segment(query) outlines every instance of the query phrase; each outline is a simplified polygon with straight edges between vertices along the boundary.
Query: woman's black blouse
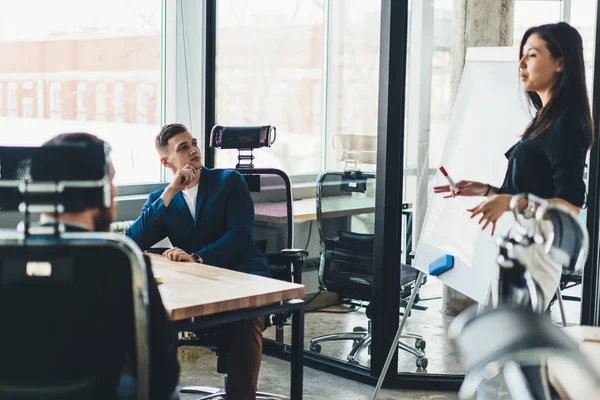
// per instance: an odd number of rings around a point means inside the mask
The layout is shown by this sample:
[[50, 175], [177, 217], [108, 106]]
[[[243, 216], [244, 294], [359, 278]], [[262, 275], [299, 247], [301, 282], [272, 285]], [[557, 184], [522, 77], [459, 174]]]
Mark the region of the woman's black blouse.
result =
[[585, 195], [585, 185], [583, 179], [584, 166], [591, 135], [590, 128], [579, 119], [576, 113], [565, 110], [545, 132], [534, 138], [527, 138], [520, 141], [508, 150], [505, 155], [508, 159], [508, 169], [503, 183], [498, 193], [506, 194], [531, 193], [543, 198], [561, 198], [580, 208], [584, 203]]

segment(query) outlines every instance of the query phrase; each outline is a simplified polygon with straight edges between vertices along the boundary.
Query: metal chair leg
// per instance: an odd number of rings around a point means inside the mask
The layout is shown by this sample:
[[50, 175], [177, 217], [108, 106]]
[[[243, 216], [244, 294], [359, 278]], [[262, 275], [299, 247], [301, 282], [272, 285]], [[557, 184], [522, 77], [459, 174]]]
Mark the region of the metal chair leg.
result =
[[[195, 399], [198, 400], [202, 400], [223, 399], [227, 399], [226, 392], [222, 389], [217, 388], [213, 387], [203, 386], [187, 386], [180, 389], [178, 393], [195, 394], [209, 394], [206, 396]], [[258, 391], [257, 390], [256, 395], [256, 399], [271, 400], [288, 400], [291, 399], [287, 396]]]
[[310, 351], [318, 351], [321, 345], [317, 346], [321, 342], [333, 341], [348, 340], [352, 340], [358, 342], [369, 336], [369, 332], [363, 331], [365, 332], [346, 332], [324, 335], [310, 339]]
[[423, 351], [419, 350], [414, 347], [407, 344], [399, 340], [398, 344], [398, 348], [416, 356], [417, 358], [421, 358], [425, 357], [425, 353]]
[[221, 392], [224, 394], [224, 390], [225, 389], [208, 386], [184, 386], [186, 387], [181, 387], [178, 391], [179, 393], [190, 394], [208, 394], [213, 395]]
[[558, 287], [556, 293], [560, 311], [563, 327], [566, 327], [567, 325], [565, 312], [564, 307], [563, 299], [561, 293], [560, 287]]
[[268, 393], [260, 391], [256, 393], [256, 399], [273, 400], [288, 400], [291, 398], [286, 396]]
[[347, 361], [352, 364], [358, 364], [357, 358], [360, 353], [370, 345], [372, 340], [372, 336], [370, 334], [367, 336], [353, 347], [351, 351], [347, 357]]
[[403, 332], [400, 337], [400, 338], [411, 339], [423, 339], [423, 337], [422, 335], [410, 332]]

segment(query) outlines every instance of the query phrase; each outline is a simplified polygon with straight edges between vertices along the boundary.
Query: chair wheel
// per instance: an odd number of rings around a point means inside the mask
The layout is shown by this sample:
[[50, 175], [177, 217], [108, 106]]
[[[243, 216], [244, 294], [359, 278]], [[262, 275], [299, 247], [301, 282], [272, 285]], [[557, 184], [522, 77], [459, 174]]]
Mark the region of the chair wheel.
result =
[[357, 360], [353, 359], [351, 360], [349, 360], [348, 363], [352, 365], [359, 365], [359, 362]]
[[426, 341], [421, 339], [417, 339], [415, 342], [415, 346], [416, 348], [422, 350], [420, 351], [424, 351], [426, 347]]
[[417, 368], [420, 369], [426, 369], [428, 365], [428, 359], [423, 357], [424, 358], [417, 358], [416, 363]]
[[367, 332], [367, 329], [359, 326], [353, 328], [353, 332]]
[[309, 350], [313, 352], [320, 353], [322, 348], [320, 344], [311, 344]]

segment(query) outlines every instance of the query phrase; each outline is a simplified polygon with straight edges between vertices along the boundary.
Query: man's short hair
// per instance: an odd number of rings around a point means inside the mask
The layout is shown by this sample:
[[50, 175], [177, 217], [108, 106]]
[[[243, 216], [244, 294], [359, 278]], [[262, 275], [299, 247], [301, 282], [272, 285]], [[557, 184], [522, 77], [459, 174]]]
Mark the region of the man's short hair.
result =
[[[45, 142], [41, 147], [46, 147], [66, 145], [72, 145], [88, 147], [94, 147], [104, 149], [105, 152], [109, 151], [110, 147], [105, 141], [92, 134], [83, 132], [77, 132], [75, 133], [63, 133], [56, 136]], [[68, 195], [64, 203], [65, 207], [68, 212], [81, 212], [96, 207], [90, 205], [99, 203], [97, 199], [103, 196], [103, 188], [88, 188], [84, 189], [80, 189], [76, 191], [77, 195], [72, 196]], [[91, 172], [98, 168], [98, 157], [91, 158], [81, 157], [75, 157], [69, 160], [72, 169]], [[114, 174], [114, 168], [109, 158], [107, 162], [108, 173], [111, 178]], [[37, 174], [32, 171], [33, 180]], [[66, 196], [71, 189], [65, 189]], [[83, 172], [85, 176], [89, 173]]]
[[168, 143], [171, 138], [181, 133], [189, 131], [185, 125], [176, 123], [171, 123], [173, 124], [168, 124], [162, 127], [158, 135], [156, 136], [155, 143], [156, 150], [160, 153], [163, 153], [166, 148], [168, 147]]
[[[108, 144], [103, 140], [92, 134], [84, 132], [76, 132], [72, 133], [65, 133], [59, 134], [55, 136], [47, 141], [42, 145], [43, 147], [56, 145], [58, 146], [62, 144], [72, 144], [93, 145], [97, 145], [108, 146]], [[114, 167], [110, 162], [108, 166], [110, 173], [114, 173]]]
[[43, 146], [56, 145], [60, 145], [66, 143], [96, 144], [104, 145], [106, 142], [103, 140], [92, 134], [83, 132], [77, 132], [75, 133], [65, 133], [59, 134], [50, 139], [43, 144]]

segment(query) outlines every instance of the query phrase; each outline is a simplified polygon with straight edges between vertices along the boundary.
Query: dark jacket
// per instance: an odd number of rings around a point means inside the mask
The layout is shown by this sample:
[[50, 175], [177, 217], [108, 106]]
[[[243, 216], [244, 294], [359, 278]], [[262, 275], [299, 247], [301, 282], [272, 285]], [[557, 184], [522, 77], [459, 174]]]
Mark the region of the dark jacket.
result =
[[165, 189], [151, 193], [143, 208], [140, 216], [127, 231], [126, 235], [133, 239], [145, 251], [167, 236], [173, 245], [189, 253], [197, 253], [206, 264], [262, 276], [271, 277], [266, 257], [257, 247], [253, 233], [254, 217], [254, 205], [244, 178], [236, 171], [231, 170], [209, 169], [203, 166], [198, 187], [197, 201], [195, 209], [196, 215], [192, 216], [182, 194], [177, 192], [167, 208], [160, 197]]
[[547, 130], [535, 138], [525, 138], [509, 149], [505, 155], [508, 159], [508, 166], [505, 178], [499, 192], [507, 194], [528, 193], [534, 194], [542, 198], [561, 198], [580, 208], [584, 203], [585, 195], [585, 184], [583, 178], [586, 155], [591, 137], [591, 130], [578, 118], [576, 113], [567, 110], [561, 114]]

